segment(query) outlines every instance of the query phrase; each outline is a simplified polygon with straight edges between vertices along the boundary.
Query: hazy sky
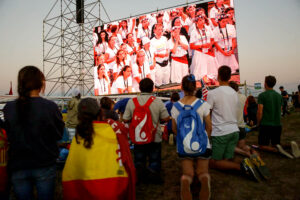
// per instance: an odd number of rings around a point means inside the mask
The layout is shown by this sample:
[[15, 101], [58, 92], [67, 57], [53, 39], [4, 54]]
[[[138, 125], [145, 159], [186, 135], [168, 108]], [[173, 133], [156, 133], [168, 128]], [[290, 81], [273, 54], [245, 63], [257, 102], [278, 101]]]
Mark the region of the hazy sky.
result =
[[[241, 79], [241, 82], [247, 81], [247, 83], [252, 85], [256, 82], [263, 82], [265, 75], [275, 75], [278, 81], [277, 87], [282, 84], [290, 91], [296, 90], [296, 85], [300, 84], [300, 0], [235, 0], [235, 5], [237, 25], [237, 35], [239, 51]], [[16, 81], [18, 70], [25, 65], [34, 65], [42, 68], [42, 43], [43, 20], [56, 0], [0, 0], [0, 60], [0, 94], [8, 93], [9, 87], [9, 82], [13, 81], [14, 94], [16, 94]], [[133, 15], [177, 5], [188, 2], [185, 0], [102, 0], [103, 3], [112, 20], [126, 17]]]

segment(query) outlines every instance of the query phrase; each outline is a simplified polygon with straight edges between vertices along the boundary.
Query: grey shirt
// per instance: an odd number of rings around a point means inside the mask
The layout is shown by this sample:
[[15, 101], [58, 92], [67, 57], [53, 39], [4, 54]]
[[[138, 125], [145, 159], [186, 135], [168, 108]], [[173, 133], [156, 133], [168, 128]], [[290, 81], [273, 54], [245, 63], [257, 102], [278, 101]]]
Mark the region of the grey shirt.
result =
[[[150, 108], [151, 115], [154, 127], [156, 127], [158, 123], [157, 131], [155, 137], [154, 142], [161, 142], [162, 140], [162, 133], [160, 124], [158, 124], [159, 122], [159, 120], [169, 117], [168, 111], [167, 110], [164, 104], [161, 100], [156, 98], [151, 104], [149, 108]], [[132, 99], [130, 99], [127, 104], [123, 118], [125, 120], [131, 120], [133, 115], [133, 112], [135, 108], [135, 106]], [[137, 96], [138, 101], [141, 106], [143, 106], [151, 96], [150, 94], [146, 93], [141, 93], [141, 95], [139, 96]]]

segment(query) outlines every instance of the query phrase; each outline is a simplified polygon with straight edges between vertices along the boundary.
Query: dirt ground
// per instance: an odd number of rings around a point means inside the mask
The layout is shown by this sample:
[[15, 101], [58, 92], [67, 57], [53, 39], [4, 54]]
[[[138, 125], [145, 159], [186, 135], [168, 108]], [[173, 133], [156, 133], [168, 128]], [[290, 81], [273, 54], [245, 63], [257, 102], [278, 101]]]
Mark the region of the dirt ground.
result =
[[[259, 152], [262, 158], [266, 163], [272, 175], [270, 180], [258, 183], [241, 174], [234, 172], [223, 172], [214, 170], [210, 170], [211, 178], [212, 178], [211, 183], [212, 200], [226, 200], [230, 199], [241, 200], [300, 200], [300, 158], [296, 159], [290, 159], [277, 154], [265, 152]], [[177, 159], [175, 146], [164, 143], [162, 153], [162, 164], [164, 181], [164, 185], [139, 185], [137, 188], [137, 200], [151, 200], [155, 199], [166, 200], [175, 200], [180, 199], [180, 185], [179, 181], [181, 174], [180, 160]], [[289, 145], [290, 141], [295, 140], [300, 146], [300, 112], [296, 113], [293, 113], [282, 119], [283, 129], [281, 141], [283, 145]], [[246, 140], [249, 145], [253, 144], [257, 144], [257, 131], [254, 131], [247, 134]], [[195, 199], [199, 199], [197, 197], [200, 186], [199, 182], [192, 185], [192, 189]], [[236, 155], [241, 159], [243, 157]], [[290, 152], [290, 148], [286, 150]]]
[[[270, 180], [258, 183], [241, 174], [234, 172], [223, 172], [214, 170], [210, 170], [211, 178], [212, 178], [211, 183], [212, 200], [227, 200], [231, 199], [238, 200], [300, 200], [300, 158], [296, 159], [289, 159], [278, 154], [263, 152], [259, 152], [266, 163], [272, 175]], [[181, 170], [180, 163], [177, 157], [175, 146], [172, 146], [166, 143], [163, 143], [162, 154], [162, 164], [164, 183], [160, 185], [143, 184], [137, 186], [137, 200], [175, 200], [180, 199], [180, 185], [179, 181], [181, 174]], [[300, 146], [300, 112], [294, 113], [282, 119], [283, 129], [281, 142], [288, 145], [291, 140], [296, 141]], [[61, 171], [58, 171], [58, 175], [56, 193], [56, 199], [62, 199], [61, 177]], [[249, 145], [253, 144], [257, 144], [257, 137], [258, 133], [255, 131], [247, 134], [246, 140]], [[198, 192], [201, 184], [197, 182], [192, 185], [192, 188], [194, 199], [198, 199]], [[238, 154], [238, 158], [243, 159]]]

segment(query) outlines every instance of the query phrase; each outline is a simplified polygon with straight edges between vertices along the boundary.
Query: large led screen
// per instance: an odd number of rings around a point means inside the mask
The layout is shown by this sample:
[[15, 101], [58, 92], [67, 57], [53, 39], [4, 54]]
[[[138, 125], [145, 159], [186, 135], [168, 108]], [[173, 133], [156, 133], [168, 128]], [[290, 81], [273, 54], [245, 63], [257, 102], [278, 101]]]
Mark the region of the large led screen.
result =
[[194, 74], [199, 86], [201, 81], [208, 85], [218, 85], [217, 76], [218, 67], [224, 65], [230, 66], [232, 73], [232, 79], [239, 82], [239, 71], [236, 28], [236, 23], [232, 1], [217, 0], [210, 2], [204, 3], [155, 12], [134, 18], [125, 19], [94, 28], [93, 36], [94, 54], [94, 79], [95, 85], [94, 89], [95, 95], [119, 94], [126, 93], [139, 92], [139, 83], [142, 79], [147, 77], [152, 79], [157, 89], [167, 88], [168, 89], [179, 88], [182, 79], [185, 75]]

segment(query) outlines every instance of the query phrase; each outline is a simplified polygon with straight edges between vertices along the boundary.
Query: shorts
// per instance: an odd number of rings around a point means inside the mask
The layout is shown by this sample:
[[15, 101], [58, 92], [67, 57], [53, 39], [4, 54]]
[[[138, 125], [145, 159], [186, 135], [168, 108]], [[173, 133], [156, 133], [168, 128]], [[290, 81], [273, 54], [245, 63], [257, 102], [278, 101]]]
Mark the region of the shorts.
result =
[[243, 128], [239, 127], [239, 141], [245, 139], [246, 135], [246, 133], [245, 128]]
[[179, 159], [182, 160], [188, 159], [191, 160], [200, 159], [207, 160], [211, 158], [212, 150], [208, 148], [207, 148], [204, 154], [203, 155], [192, 157], [194, 156], [189, 156], [178, 154]]
[[259, 127], [258, 144], [264, 146], [268, 146], [270, 143], [274, 146], [278, 144], [280, 144], [280, 139], [282, 130], [282, 126], [266, 126], [262, 125]]
[[239, 137], [239, 132], [234, 132], [229, 134], [221, 136], [212, 136], [212, 159], [217, 160], [229, 159], [233, 158], [234, 154], [234, 151], [238, 141]]

